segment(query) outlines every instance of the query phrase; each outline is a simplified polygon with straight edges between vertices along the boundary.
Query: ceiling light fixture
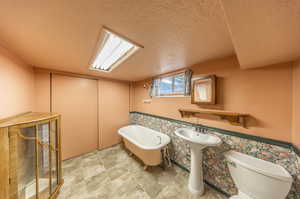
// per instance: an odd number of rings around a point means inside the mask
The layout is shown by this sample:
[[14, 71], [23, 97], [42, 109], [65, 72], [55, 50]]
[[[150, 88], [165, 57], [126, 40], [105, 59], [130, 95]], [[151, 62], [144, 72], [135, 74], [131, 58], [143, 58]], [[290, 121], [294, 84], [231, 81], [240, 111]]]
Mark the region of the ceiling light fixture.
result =
[[104, 26], [103, 31], [100, 40], [100, 44], [95, 55], [93, 59], [93, 61], [90, 67], [91, 70], [98, 70], [106, 72], [110, 72], [124, 61], [130, 57], [132, 55], [138, 50], [143, 47], [133, 42], [126, 38], [121, 36], [116, 33], [105, 27]]

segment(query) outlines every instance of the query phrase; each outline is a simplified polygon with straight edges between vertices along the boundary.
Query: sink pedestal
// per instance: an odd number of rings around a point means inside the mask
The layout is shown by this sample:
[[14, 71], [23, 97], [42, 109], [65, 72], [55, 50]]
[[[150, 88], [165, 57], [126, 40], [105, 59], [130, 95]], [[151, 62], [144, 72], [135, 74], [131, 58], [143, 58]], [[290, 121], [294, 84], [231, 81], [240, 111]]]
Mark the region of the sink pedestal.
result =
[[180, 128], [175, 131], [175, 134], [179, 137], [183, 139], [189, 144], [191, 151], [191, 165], [188, 186], [189, 191], [194, 195], [202, 195], [204, 192], [203, 176], [202, 163], [202, 151], [205, 147], [212, 146], [216, 146], [222, 143], [222, 140], [218, 137], [214, 135], [210, 134], [204, 134], [190, 129], [184, 128]]
[[204, 191], [203, 175], [202, 162], [202, 156], [203, 156], [202, 152], [202, 148], [196, 145], [192, 144], [190, 145], [191, 151], [191, 166], [190, 171], [188, 188], [190, 192], [194, 195], [202, 195]]

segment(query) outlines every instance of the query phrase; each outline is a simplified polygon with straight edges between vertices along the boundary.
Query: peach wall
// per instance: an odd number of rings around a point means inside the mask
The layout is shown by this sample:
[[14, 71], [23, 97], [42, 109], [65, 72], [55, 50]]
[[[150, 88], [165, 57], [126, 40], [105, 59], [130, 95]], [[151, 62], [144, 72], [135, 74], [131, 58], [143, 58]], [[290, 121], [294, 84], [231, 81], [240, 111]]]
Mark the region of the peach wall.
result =
[[247, 113], [252, 116], [248, 121], [248, 128], [233, 126], [224, 121], [214, 119], [194, 118], [184, 120], [209, 126], [270, 138], [286, 141], [291, 141], [292, 111], [292, 63], [280, 64], [258, 69], [244, 70], [239, 69], [239, 64], [236, 57], [230, 57], [196, 65], [191, 67], [195, 75], [208, 74], [216, 74], [218, 78], [217, 105], [208, 105], [200, 107], [191, 104], [191, 97], [171, 98], [153, 98], [151, 103], [143, 103], [143, 99], [149, 99], [148, 90], [143, 87], [144, 80], [134, 83], [133, 96], [134, 111], [144, 112], [176, 119], [181, 119], [178, 108], [199, 108], [218, 109], [243, 113]]
[[63, 159], [66, 159], [77, 156], [96, 150], [98, 147], [98, 118], [97, 103], [98, 87], [97, 80], [58, 75], [53, 74], [52, 79], [52, 111], [61, 114], [62, 118], [61, 126], [62, 130], [62, 155]]
[[294, 66], [293, 77], [293, 118], [293, 127], [292, 140], [295, 145], [300, 148], [300, 61], [296, 62], [295, 62]]
[[[78, 79], [86, 82], [95, 81], [97, 90], [93, 87], [93, 92], [96, 96], [97, 104], [93, 104], [91, 108], [93, 112], [97, 110], [96, 122], [93, 126], [97, 125], [97, 138], [95, 138], [93, 131], [87, 131], [84, 133], [89, 136], [93, 136], [94, 138], [91, 143], [94, 147], [94, 143], [96, 140], [99, 149], [111, 146], [120, 142], [121, 140], [116, 131], [121, 127], [128, 124], [129, 102], [129, 83], [125, 82], [105, 79], [98, 79], [77, 77], [73, 73], [70, 77], [68, 74], [58, 76], [63, 76], [70, 81], [75, 81], [74, 86], [78, 84]], [[59, 74], [53, 74], [52, 86], [53, 94], [52, 98], [53, 110], [64, 114], [62, 124], [67, 123], [68, 129], [63, 129], [63, 134], [69, 134], [70, 131], [76, 129], [81, 129], [81, 127], [74, 127], [73, 124], [77, 125], [81, 124], [75, 117], [79, 115], [74, 113], [74, 111], [81, 110], [82, 106], [78, 109], [77, 107], [73, 109], [67, 108], [76, 104], [73, 99], [80, 97], [85, 97], [80, 90], [77, 94], [73, 94], [73, 98], [67, 104], [66, 100], [70, 99], [70, 91], [66, 90], [63, 92], [59, 91], [59, 97], [57, 97], [57, 88], [61, 90], [66, 84], [61, 80], [57, 81], [55, 77]], [[35, 74], [36, 86], [36, 111], [50, 111], [50, 72], [44, 71], [36, 70]], [[83, 153], [87, 150], [85, 146], [76, 144], [77, 149], [74, 151], [63, 146], [63, 152], [65, 158], [77, 155], [72, 152]], [[72, 143], [78, 143], [78, 140], [82, 140], [75, 136], [66, 135], [71, 142], [67, 145], [72, 148]], [[82, 119], [88, 121], [87, 117], [80, 115]], [[90, 99], [86, 99], [86, 103], [90, 103]], [[89, 86], [91, 90], [90, 86], [95, 87], [94, 84]], [[57, 108], [57, 104], [59, 104], [60, 108]], [[76, 135], [78, 130], [75, 133]]]
[[0, 82], [0, 90], [1, 94], [0, 105], [0, 118], [4, 118], [7, 117], [24, 112], [32, 111], [34, 106], [34, 73], [33, 68], [27, 65], [20, 60], [15, 56], [0, 46], [0, 75], [1, 73]]
[[104, 80], [98, 80], [99, 90], [99, 107], [98, 105], [99, 111], [99, 144], [100, 144], [99, 148], [105, 148], [111, 146], [120, 142], [121, 138], [117, 133], [118, 129], [123, 126], [128, 124], [129, 104], [130, 106], [129, 97], [129, 83], [120, 82], [116, 81]]
[[50, 90], [50, 73], [42, 72], [35, 72], [35, 111], [40, 112], [50, 112], [50, 95], [51, 97]]

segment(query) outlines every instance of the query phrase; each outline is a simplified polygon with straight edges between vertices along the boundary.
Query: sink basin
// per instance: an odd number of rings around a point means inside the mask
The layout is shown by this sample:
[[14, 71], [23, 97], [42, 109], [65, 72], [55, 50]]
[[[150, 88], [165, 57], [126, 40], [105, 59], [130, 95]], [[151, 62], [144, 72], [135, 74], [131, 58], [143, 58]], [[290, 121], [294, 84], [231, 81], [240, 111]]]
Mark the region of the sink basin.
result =
[[216, 146], [222, 143], [222, 140], [218, 137], [214, 135], [210, 134], [204, 134], [190, 129], [184, 128], [180, 128], [175, 131], [176, 135], [184, 140], [190, 145], [191, 153], [191, 166], [188, 187], [190, 192], [194, 195], [202, 195], [204, 192], [203, 176], [202, 163], [202, 149], [208, 146]]
[[204, 134], [190, 129], [184, 128], [180, 128], [175, 131], [175, 134], [179, 137], [183, 139], [191, 144], [196, 144], [196, 147], [198, 144], [198, 146], [203, 148], [207, 146], [216, 146], [222, 143], [221, 139], [218, 137], [214, 135], [208, 134]]

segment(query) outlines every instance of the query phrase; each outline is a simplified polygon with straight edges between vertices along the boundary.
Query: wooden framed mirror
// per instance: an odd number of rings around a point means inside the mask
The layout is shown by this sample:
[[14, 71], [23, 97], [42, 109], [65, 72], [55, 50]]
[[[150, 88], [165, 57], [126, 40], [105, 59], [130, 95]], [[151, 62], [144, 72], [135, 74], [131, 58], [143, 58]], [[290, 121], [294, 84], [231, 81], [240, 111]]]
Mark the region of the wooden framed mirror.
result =
[[210, 105], [216, 104], [216, 76], [214, 75], [206, 75], [193, 80], [192, 93], [191, 103], [194, 104], [202, 105], [203, 104], [212, 104]]

